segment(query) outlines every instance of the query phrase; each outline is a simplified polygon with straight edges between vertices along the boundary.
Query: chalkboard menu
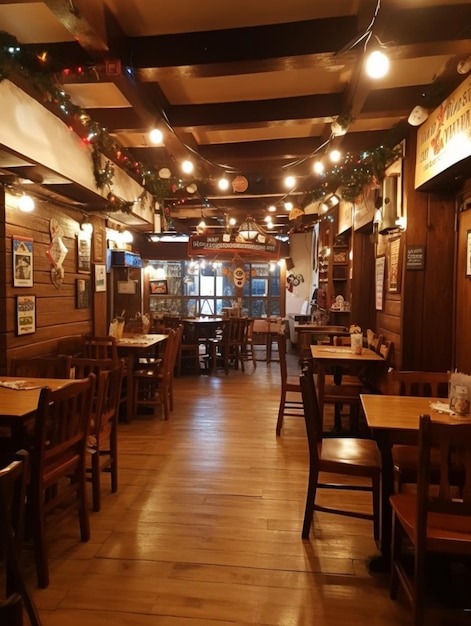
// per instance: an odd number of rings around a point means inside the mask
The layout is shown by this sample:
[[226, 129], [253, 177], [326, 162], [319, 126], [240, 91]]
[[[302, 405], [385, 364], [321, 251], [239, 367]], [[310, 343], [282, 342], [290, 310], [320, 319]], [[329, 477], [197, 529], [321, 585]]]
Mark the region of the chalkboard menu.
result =
[[425, 250], [424, 246], [418, 245], [412, 245], [406, 247], [406, 269], [417, 270], [424, 270], [424, 260]]

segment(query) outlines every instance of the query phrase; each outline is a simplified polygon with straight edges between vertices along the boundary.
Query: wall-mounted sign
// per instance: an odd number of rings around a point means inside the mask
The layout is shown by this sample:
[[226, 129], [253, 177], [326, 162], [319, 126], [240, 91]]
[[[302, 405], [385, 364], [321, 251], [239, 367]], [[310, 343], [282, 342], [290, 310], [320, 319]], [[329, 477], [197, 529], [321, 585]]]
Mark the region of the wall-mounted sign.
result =
[[453, 165], [471, 155], [471, 75], [436, 109], [432, 112], [426, 122], [419, 128], [417, 136], [417, 148], [415, 182], [416, 189]]
[[424, 264], [425, 250], [424, 246], [418, 245], [409, 245], [406, 249], [406, 270], [424, 270]]
[[278, 259], [280, 255], [280, 242], [276, 239], [270, 236], [258, 234], [256, 239], [248, 241], [236, 236], [226, 233], [221, 234], [194, 235], [189, 238], [188, 247], [188, 254], [190, 257], [197, 256], [232, 256], [236, 255], [248, 257], [260, 257], [272, 260]]

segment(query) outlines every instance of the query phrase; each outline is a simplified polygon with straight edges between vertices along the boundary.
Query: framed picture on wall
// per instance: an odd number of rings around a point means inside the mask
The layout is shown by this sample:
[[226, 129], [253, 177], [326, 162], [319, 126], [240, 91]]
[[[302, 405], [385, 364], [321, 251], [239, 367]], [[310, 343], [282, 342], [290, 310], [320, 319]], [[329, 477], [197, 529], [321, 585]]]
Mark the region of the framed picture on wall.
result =
[[385, 271], [385, 256], [381, 256], [376, 258], [375, 265], [375, 296], [376, 310], [382, 310], [383, 308], [384, 279]]
[[84, 279], [76, 279], [75, 283], [76, 291], [76, 308], [79, 309], [89, 308], [91, 306], [90, 289], [90, 278]]
[[95, 267], [95, 292], [106, 292], [106, 264], [95, 264], [94, 269]]
[[33, 239], [14, 235], [12, 238], [13, 275], [13, 286], [18, 287], [33, 287]]
[[149, 283], [150, 294], [155, 295], [168, 295], [168, 285], [167, 280], [150, 280]]
[[24, 296], [17, 296], [16, 303], [17, 331], [17, 335], [22, 335], [31, 334], [36, 332], [36, 320], [35, 299], [35, 295], [26, 295]]
[[471, 230], [468, 230], [466, 234], [466, 275], [467, 277], [471, 277]]
[[81, 231], [77, 236], [77, 273], [90, 273], [91, 269], [91, 240], [90, 235]]

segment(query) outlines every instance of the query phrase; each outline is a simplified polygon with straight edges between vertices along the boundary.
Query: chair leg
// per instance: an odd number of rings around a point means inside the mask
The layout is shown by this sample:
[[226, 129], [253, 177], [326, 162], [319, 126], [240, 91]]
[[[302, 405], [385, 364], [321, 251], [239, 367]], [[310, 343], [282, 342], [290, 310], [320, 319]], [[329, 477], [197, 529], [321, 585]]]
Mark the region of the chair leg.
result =
[[110, 448], [110, 452], [109, 450], [110, 458], [111, 486], [111, 492], [116, 493], [118, 489], [118, 469], [117, 456], [118, 452], [117, 447], [117, 439], [116, 432], [111, 433]]
[[93, 511], [98, 513], [101, 509], [101, 488], [100, 482], [101, 478], [100, 473], [100, 463], [99, 452], [95, 450], [95, 453], [91, 455], [91, 471], [92, 493], [92, 497]]
[[30, 495], [30, 510], [31, 528], [37, 577], [38, 588], [47, 588], [49, 584], [48, 558], [45, 534], [45, 523], [44, 519], [45, 513], [43, 503], [43, 494], [38, 494], [34, 493]]
[[284, 415], [286, 400], [286, 391], [282, 390], [280, 399], [278, 415], [276, 427], [276, 434], [278, 437], [281, 433], [282, 428], [284, 419]]
[[308, 490], [306, 500], [305, 511], [302, 532], [302, 539], [309, 539], [310, 530], [314, 512], [318, 478], [318, 472], [314, 468], [310, 468], [309, 475]]
[[89, 515], [87, 494], [86, 475], [85, 460], [82, 466], [78, 472], [76, 478], [78, 482], [77, 489], [77, 494], [79, 513], [80, 536], [82, 542], [87, 542], [90, 538], [90, 530]]
[[372, 486], [373, 524], [374, 536], [375, 542], [379, 542], [380, 536], [380, 502], [381, 484], [381, 480], [379, 475], [373, 477], [372, 482]]
[[398, 596], [399, 575], [396, 567], [396, 563], [399, 557], [401, 546], [399, 523], [393, 513], [392, 526], [392, 534], [391, 557], [391, 565], [390, 588], [390, 597], [392, 600], [396, 600]]

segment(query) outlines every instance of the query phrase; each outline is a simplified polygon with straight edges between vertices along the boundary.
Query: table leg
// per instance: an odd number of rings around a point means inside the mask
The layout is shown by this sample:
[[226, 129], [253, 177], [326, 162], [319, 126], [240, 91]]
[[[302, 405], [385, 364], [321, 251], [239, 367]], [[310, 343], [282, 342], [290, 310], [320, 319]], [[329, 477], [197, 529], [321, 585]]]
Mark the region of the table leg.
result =
[[377, 429], [372, 432], [372, 436], [376, 441], [381, 454], [382, 463], [381, 505], [380, 532], [380, 541], [379, 545], [380, 555], [371, 559], [369, 565], [370, 571], [375, 572], [388, 572], [390, 569], [391, 556], [392, 524], [392, 512], [389, 499], [393, 492], [393, 472], [392, 449], [392, 443], [389, 431], [386, 429]]
[[321, 418], [322, 426], [324, 423], [324, 406], [325, 384], [325, 365], [320, 359], [317, 363], [317, 389], [319, 409]]
[[133, 418], [134, 404], [134, 373], [136, 360], [133, 351], [129, 351], [127, 358], [127, 374], [126, 391], [127, 395], [126, 400], [126, 421], [127, 423], [131, 422]]

